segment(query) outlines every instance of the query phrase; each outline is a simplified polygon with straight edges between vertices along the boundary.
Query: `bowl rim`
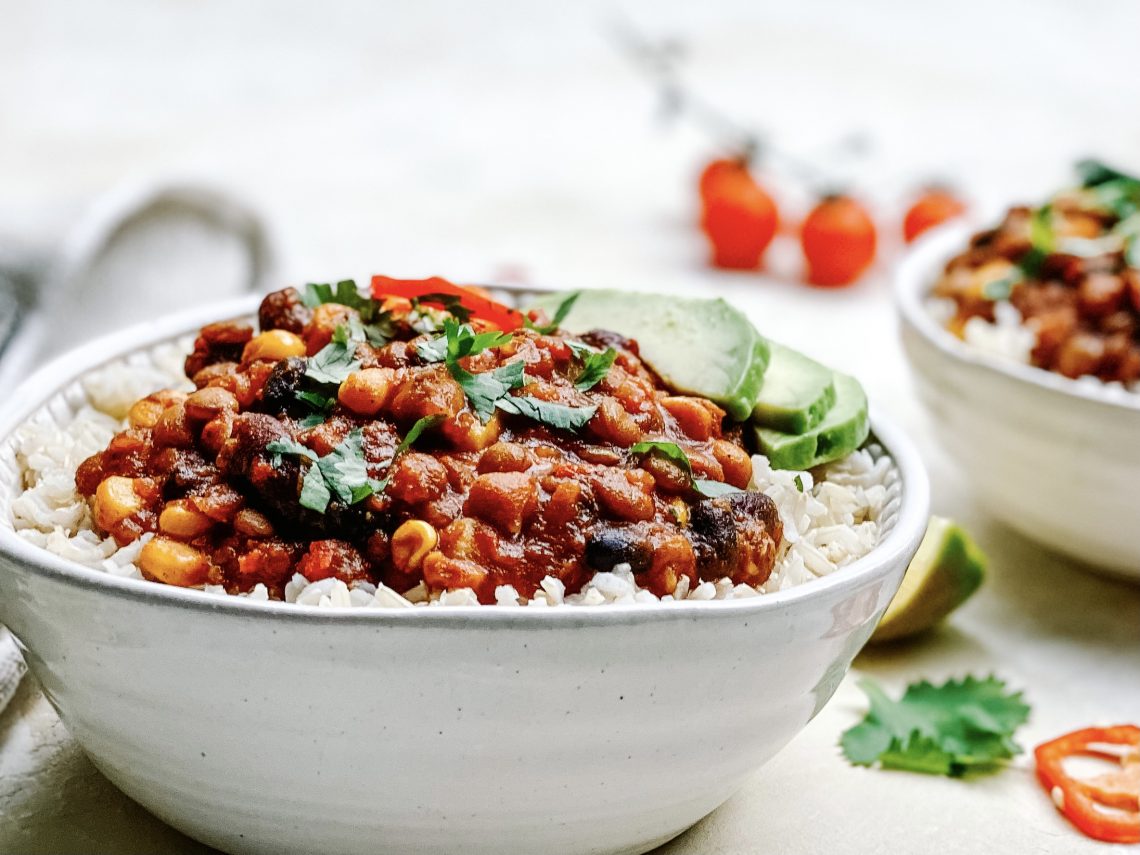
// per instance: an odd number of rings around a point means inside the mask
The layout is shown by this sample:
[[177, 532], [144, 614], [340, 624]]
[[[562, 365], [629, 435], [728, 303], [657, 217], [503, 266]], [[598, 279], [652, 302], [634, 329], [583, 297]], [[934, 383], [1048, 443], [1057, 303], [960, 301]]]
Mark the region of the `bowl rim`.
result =
[[[901, 560], [908, 560], [926, 531], [929, 514], [931, 486], [916, 446], [872, 406], [870, 423], [875, 437], [897, 466], [902, 484], [896, 520], [888, 536], [866, 555], [826, 576], [783, 590], [754, 597], [715, 601], [682, 601], [659, 604], [608, 604], [596, 607], [499, 607], [486, 605], [383, 609], [325, 607], [225, 596], [138, 579], [120, 577], [58, 556], [19, 537], [8, 519], [0, 523], [0, 554], [35, 574], [69, 585], [153, 605], [262, 619], [316, 623], [366, 623], [371, 625], [476, 626], [498, 625], [533, 628], [560, 624], [593, 625], [729, 615], [758, 615], [859, 586], [866, 579], [884, 576]], [[0, 410], [0, 446], [9, 442], [14, 431], [66, 386], [98, 367], [177, 337], [191, 334], [207, 322], [253, 315], [262, 295], [252, 295], [188, 309], [104, 335], [57, 357], [25, 379]]]
[[924, 305], [924, 301], [934, 283], [934, 278], [948, 260], [963, 249], [976, 227], [970, 220], [943, 225], [919, 239], [897, 266], [893, 279], [895, 304], [904, 321], [929, 344], [945, 356], [994, 376], [999, 375], [1035, 388], [1059, 401], [1075, 399], [1118, 410], [1140, 412], [1140, 394], [1112, 387], [1099, 388], [1038, 367], [1013, 361], [971, 347], [938, 324]]

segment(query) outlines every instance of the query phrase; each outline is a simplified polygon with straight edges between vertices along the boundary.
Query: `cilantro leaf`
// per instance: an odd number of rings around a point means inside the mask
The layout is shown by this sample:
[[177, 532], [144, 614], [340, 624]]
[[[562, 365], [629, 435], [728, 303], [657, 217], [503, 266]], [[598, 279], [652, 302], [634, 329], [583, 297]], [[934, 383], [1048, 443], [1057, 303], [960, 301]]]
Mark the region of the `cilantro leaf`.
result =
[[1021, 693], [1007, 693], [1005, 683], [992, 677], [981, 680], [968, 675], [963, 681], [950, 680], [939, 687], [925, 681], [910, 685], [900, 700], [894, 701], [871, 679], [860, 680], [858, 685], [868, 696], [870, 707], [865, 719], [842, 734], [840, 745], [847, 759], [854, 765], [870, 766], [877, 762], [887, 768], [960, 777], [968, 772], [991, 770], [1022, 751], [1012, 738], [1016, 729], [1028, 719], [1029, 708], [1022, 700]]
[[333, 409], [336, 403], [336, 398], [327, 396], [317, 392], [303, 391], [299, 391], [294, 394], [297, 399], [309, 405], [314, 409], [326, 414]]
[[280, 465], [282, 454], [289, 454], [299, 456], [310, 461], [302, 480], [299, 502], [302, 506], [324, 514], [334, 495], [346, 505], [352, 505], [383, 489], [383, 483], [369, 477], [364, 456], [362, 431], [358, 428], [349, 433], [341, 443], [325, 456], [319, 457], [310, 449], [288, 438], [269, 443], [265, 448], [274, 455], [274, 465]]
[[428, 293], [415, 298], [410, 301], [413, 309], [419, 311], [422, 303], [435, 303], [441, 305], [444, 311], [448, 313], [460, 323], [467, 323], [471, 318], [471, 311], [463, 305], [460, 297], [451, 294], [435, 293]]
[[316, 354], [308, 359], [305, 376], [319, 384], [338, 385], [351, 373], [360, 367], [360, 362], [355, 358], [356, 342], [352, 340], [349, 330], [344, 326], [337, 326], [332, 341]]
[[544, 335], [548, 335], [559, 330], [562, 323], [568, 315], [581, 292], [573, 292], [561, 301], [550, 323], [543, 325], [536, 325], [528, 318], [524, 318], [524, 324], [527, 328]]
[[394, 325], [390, 313], [383, 311], [381, 301], [362, 296], [354, 280], [342, 280], [334, 287], [327, 284], [306, 284], [303, 303], [311, 308], [328, 303], [334, 303], [347, 306], [357, 311], [357, 316], [350, 319], [352, 338], [378, 346], [388, 343], [395, 335]]
[[590, 356], [588, 355], [600, 353], [598, 349], [586, 343], [573, 340], [567, 338], [566, 343], [576, 357], [584, 360]]
[[692, 484], [695, 490], [702, 495], [711, 498], [737, 493], [745, 492], [740, 489], [732, 485], [722, 482], [715, 481], [708, 479], [698, 479], [694, 478]]
[[472, 374], [461, 367], [457, 362], [449, 359], [447, 365], [449, 372], [462, 388], [471, 406], [481, 421], [487, 422], [494, 412], [497, 401], [507, 396], [510, 391], [523, 385], [525, 365], [522, 361], [510, 362], [492, 371], [478, 374]]
[[434, 415], [422, 417], [418, 419], [394, 451], [392, 459], [394, 460], [411, 447], [424, 432], [434, 427], [444, 420], [444, 415]]
[[307, 469], [302, 480], [302, 486], [299, 498], [299, 505], [323, 514], [331, 500], [332, 496], [319, 467], [314, 464]]
[[525, 366], [522, 361], [507, 363], [492, 371], [473, 375], [459, 364], [460, 359], [478, 354], [488, 349], [502, 346], [510, 342], [513, 336], [509, 333], [494, 331], [476, 334], [469, 324], [462, 324], [450, 318], [444, 321], [444, 335], [417, 346], [417, 353], [428, 362], [444, 361], [451, 375], [463, 389], [472, 408], [483, 422], [488, 421], [495, 410], [495, 402], [504, 397], [512, 390], [523, 385]]
[[575, 381], [575, 387], [582, 391], [589, 390], [604, 378], [612, 366], [617, 356], [617, 351], [611, 347], [602, 353], [593, 353], [585, 356], [583, 369]]
[[1140, 184], [1140, 179], [1111, 167], [1095, 159], [1087, 158], [1076, 162], [1075, 169], [1084, 187], [1093, 187], [1113, 181], [1129, 181]]
[[682, 449], [673, 442], [661, 441], [642, 441], [630, 447], [630, 453], [635, 455], [658, 454], [675, 463], [683, 470], [693, 489], [700, 494], [712, 498], [744, 491], [723, 482], [695, 478], [690, 460]]
[[441, 336], [426, 342], [415, 345], [417, 353], [425, 362], [432, 363], [444, 361], [447, 355], [447, 336]]
[[982, 295], [986, 300], [997, 301], [1008, 300], [1012, 294], [1014, 286], [1025, 279], [1020, 270], [1016, 269], [1008, 275], [988, 282], [982, 288]]
[[287, 454], [300, 456], [315, 461], [317, 457], [316, 453], [307, 447], [302, 445], [291, 438], [287, 437], [267, 443], [266, 450], [273, 454], [272, 462], [275, 467], [281, 465], [282, 455]]
[[417, 352], [426, 362], [437, 362], [447, 360], [455, 360], [478, 354], [488, 349], [503, 346], [512, 340], [512, 334], [498, 331], [492, 331], [476, 334], [470, 324], [460, 324], [450, 318], [444, 321], [444, 335], [425, 343], [417, 345]]
[[575, 407], [544, 401], [534, 397], [525, 395], [515, 397], [507, 396], [496, 401], [496, 406], [505, 412], [528, 417], [538, 422], [553, 428], [576, 431], [590, 421], [597, 410], [596, 406]]

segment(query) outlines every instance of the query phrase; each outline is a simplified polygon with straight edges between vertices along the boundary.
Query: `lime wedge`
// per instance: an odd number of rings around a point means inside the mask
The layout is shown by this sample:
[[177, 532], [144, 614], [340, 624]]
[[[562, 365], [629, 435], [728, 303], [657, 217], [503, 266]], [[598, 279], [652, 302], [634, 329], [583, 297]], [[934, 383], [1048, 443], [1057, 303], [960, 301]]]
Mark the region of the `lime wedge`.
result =
[[873, 642], [897, 640], [917, 634], [934, 626], [962, 604], [977, 590], [984, 578], [987, 559], [968, 534], [956, 522], [933, 515], [923, 540], [905, 575], [899, 590], [871, 638]]

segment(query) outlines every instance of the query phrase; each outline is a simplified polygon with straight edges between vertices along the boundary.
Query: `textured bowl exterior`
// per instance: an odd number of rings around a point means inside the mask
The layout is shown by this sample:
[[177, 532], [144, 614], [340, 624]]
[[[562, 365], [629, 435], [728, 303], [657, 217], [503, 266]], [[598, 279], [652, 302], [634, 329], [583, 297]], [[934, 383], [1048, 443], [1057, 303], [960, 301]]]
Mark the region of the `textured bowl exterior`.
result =
[[[905, 437], [877, 419], [874, 431], [903, 473], [902, 498], [891, 530], [876, 551], [825, 579], [764, 597], [726, 602], [546, 609], [475, 607], [355, 611], [252, 602], [110, 576], [66, 561], [27, 544], [0, 522], [0, 614], [26, 650], [27, 661], [69, 729], [100, 769], [129, 796], [189, 835], [230, 853], [637, 853], [665, 842], [714, 809], [796, 734], [828, 701], [893, 596], [926, 527], [929, 489], [921, 463]], [[122, 353], [201, 323], [199, 316], [92, 346], [27, 382], [0, 423], [0, 439], [75, 376], [73, 367], [99, 364], [101, 347]], [[15, 486], [9, 469], [0, 499], [0, 520]]]
[[1091, 388], [1043, 370], [1004, 361], [975, 351], [939, 327], [922, 304], [946, 260], [964, 246], [969, 230], [957, 228], [941, 232], [922, 244], [899, 266], [896, 284], [902, 339], [918, 388], [940, 442], [964, 470], [980, 500], [992, 514], [1026, 536], [1078, 560], [1126, 578], [1140, 581], [1140, 540], [1136, 531], [1140, 488], [1140, 396], [1118, 390]]

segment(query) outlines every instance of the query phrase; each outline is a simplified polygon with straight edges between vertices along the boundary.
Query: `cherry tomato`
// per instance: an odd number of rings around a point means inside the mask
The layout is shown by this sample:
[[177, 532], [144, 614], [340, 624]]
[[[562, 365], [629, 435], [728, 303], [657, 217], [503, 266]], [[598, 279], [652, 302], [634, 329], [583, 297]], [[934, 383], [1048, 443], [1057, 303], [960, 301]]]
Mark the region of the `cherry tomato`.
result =
[[706, 200], [717, 192], [718, 188], [733, 185], [741, 181], [754, 183], [745, 161], [739, 158], [724, 158], [711, 161], [701, 173], [699, 181], [699, 190], [702, 200]]
[[801, 230], [801, 244], [808, 267], [808, 282], [821, 286], [842, 286], [856, 281], [874, 261], [877, 238], [874, 224], [864, 207], [850, 196], [834, 195], [822, 199], [803, 222]]
[[778, 212], [774, 201], [754, 180], [744, 165], [739, 162], [716, 161], [707, 167], [701, 181], [703, 201], [702, 227], [711, 245], [713, 266], [734, 269], [751, 269], [759, 266], [764, 252], [773, 238], [778, 226]]
[[925, 190], [915, 201], [906, 213], [903, 226], [904, 236], [907, 243], [913, 242], [923, 232], [958, 216], [965, 212], [967, 206], [947, 189], [931, 187]]

